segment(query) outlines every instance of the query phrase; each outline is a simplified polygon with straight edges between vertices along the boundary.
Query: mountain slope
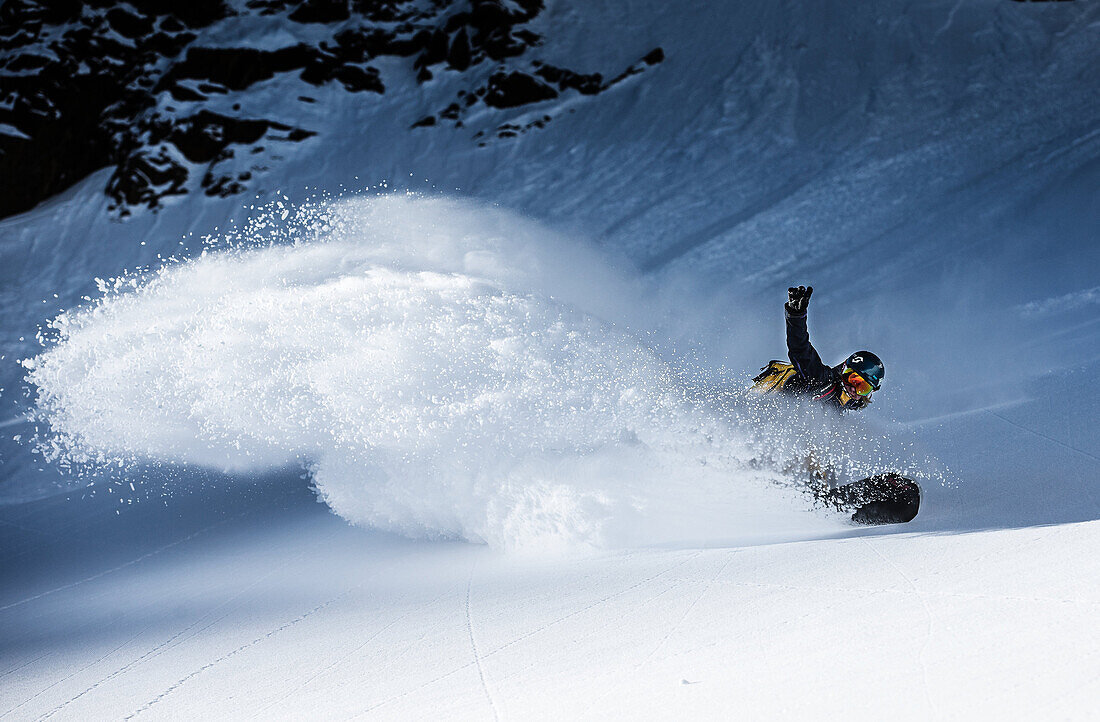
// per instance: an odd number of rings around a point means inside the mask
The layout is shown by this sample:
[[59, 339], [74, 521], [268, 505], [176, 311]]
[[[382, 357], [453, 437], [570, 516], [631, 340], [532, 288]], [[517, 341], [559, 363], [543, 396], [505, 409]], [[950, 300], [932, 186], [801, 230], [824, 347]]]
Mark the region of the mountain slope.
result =
[[[1092, 428], [1097, 405], [1100, 140], [1096, 54], [1100, 21], [1095, 3], [935, 2], [728, 4], [637, 1], [605, 6], [553, 1], [522, 25], [542, 41], [504, 62], [455, 70], [438, 60], [425, 80], [411, 55], [372, 59], [386, 92], [350, 92], [337, 77], [310, 88], [297, 68], [179, 107], [315, 131], [247, 182], [247, 195], [205, 195], [196, 168], [187, 192], [119, 218], [105, 168], [0, 225], [0, 516], [6, 548], [2, 711], [21, 716], [197, 715], [225, 708], [240, 714], [503, 717], [723, 715], [877, 718], [1086, 715], [1096, 694], [1095, 565], [1100, 447]], [[865, 414], [822, 423], [809, 412], [761, 409], [729, 398], [769, 358], [784, 356], [781, 304], [790, 282], [815, 284], [810, 334], [827, 362], [868, 347], [886, 360], [886, 382]], [[925, 484], [922, 514], [904, 528], [856, 529], [799, 496], [797, 462], [820, 455], [846, 475], [902, 465]], [[264, 23], [212, 25], [196, 47], [317, 47], [345, 26], [290, 20], [305, 5], [278, 8]], [[455, 99], [504, 72], [559, 68], [553, 98], [447, 111]], [[31, 453], [28, 441], [52, 423], [58, 460], [77, 464], [79, 475]], [[592, 94], [556, 84], [599, 73], [605, 83], [630, 67], [642, 70]], [[133, 268], [153, 269], [134, 286], [110, 280]], [[344, 195], [335, 217], [309, 199]], [[317, 506], [315, 488], [355, 528]], [[41, 393], [41, 421], [26, 419]]]

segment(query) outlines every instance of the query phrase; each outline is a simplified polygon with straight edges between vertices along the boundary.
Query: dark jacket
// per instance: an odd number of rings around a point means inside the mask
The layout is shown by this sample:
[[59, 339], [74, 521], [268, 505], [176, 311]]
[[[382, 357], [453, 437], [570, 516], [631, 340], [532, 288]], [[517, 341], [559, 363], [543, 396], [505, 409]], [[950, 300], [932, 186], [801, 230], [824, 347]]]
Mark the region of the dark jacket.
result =
[[786, 339], [789, 357], [798, 374], [784, 385], [784, 390], [811, 397], [839, 410], [861, 409], [869, 403], [868, 399], [857, 397], [844, 403], [842, 397], [841, 372], [841, 366], [831, 367], [824, 364], [809, 339], [806, 311], [793, 312], [785, 304], [786, 328]]

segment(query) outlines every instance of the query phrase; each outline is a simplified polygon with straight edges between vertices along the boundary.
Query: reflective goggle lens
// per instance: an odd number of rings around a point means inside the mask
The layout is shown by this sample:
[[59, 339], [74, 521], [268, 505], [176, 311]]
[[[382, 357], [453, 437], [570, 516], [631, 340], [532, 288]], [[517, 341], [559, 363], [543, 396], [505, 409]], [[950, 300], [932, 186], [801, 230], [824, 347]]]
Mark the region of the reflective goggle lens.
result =
[[855, 371], [849, 371], [846, 378], [847, 383], [859, 396], [869, 396], [874, 390], [870, 383]]

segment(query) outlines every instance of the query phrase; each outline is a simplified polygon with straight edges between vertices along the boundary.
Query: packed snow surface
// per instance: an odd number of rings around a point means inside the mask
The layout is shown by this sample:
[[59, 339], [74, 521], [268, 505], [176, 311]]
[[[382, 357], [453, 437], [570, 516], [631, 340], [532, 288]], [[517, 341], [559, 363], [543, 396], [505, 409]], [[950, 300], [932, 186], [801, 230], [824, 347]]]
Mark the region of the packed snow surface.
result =
[[[1097, 555], [1065, 553], [1092, 545], [1098, 522], [953, 534], [899, 533], [744, 547], [647, 550], [582, 557], [520, 558], [470, 544], [412, 542], [351, 528], [317, 506], [291, 476], [260, 494], [210, 491], [165, 509], [147, 505], [121, 535], [105, 498], [89, 505], [98, 513], [79, 528], [55, 529], [51, 542], [9, 548], [28, 567], [0, 592], [0, 613], [6, 621], [0, 709], [9, 719], [272, 719], [656, 719], [711, 718], [875, 720], [1089, 718], [1097, 689], [1095, 615], [1100, 596]], [[18, 523], [37, 530], [57, 512], [43, 501], [25, 507]]]

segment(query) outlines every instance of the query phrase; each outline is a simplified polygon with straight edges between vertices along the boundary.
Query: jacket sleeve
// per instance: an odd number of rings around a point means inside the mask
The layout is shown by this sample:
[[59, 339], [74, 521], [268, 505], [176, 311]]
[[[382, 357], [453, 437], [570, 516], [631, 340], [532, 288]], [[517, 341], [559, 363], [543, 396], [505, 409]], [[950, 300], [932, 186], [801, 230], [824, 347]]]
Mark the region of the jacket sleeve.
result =
[[786, 328], [786, 339], [789, 358], [800, 376], [813, 381], [822, 381], [831, 380], [831, 369], [822, 362], [818, 353], [810, 343], [807, 325], [807, 315], [805, 311], [800, 312], [792, 312], [785, 304]]

